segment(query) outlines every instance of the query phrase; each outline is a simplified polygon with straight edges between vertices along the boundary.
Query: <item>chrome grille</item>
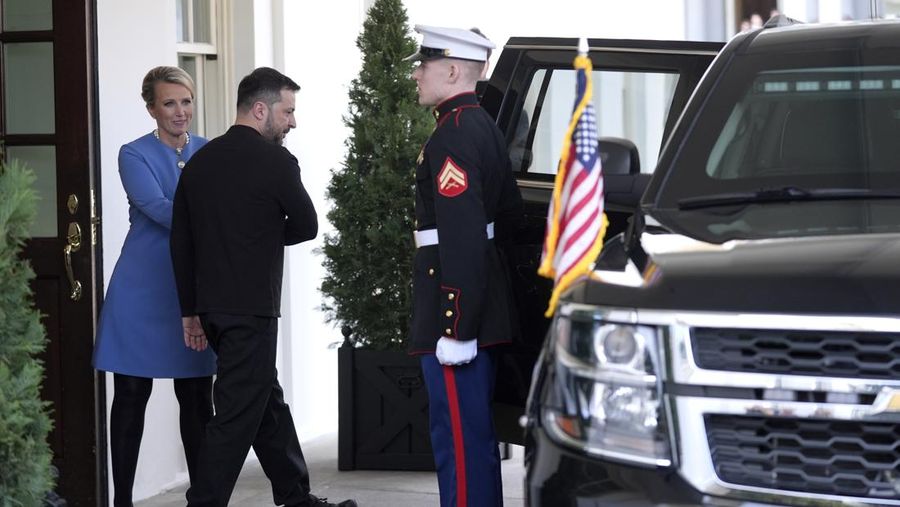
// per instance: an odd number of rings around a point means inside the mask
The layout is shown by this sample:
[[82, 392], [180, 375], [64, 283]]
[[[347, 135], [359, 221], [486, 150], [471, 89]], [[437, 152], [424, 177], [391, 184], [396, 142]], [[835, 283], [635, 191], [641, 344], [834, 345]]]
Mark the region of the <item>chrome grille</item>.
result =
[[900, 377], [900, 333], [879, 333], [754, 329], [730, 329], [695, 327], [690, 332], [695, 361], [700, 368], [727, 371], [852, 378], [893, 379]]
[[892, 423], [706, 414], [705, 419], [706, 431], [715, 471], [721, 480], [731, 484], [800, 492], [886, 500], [900, 500], [900, 424]]

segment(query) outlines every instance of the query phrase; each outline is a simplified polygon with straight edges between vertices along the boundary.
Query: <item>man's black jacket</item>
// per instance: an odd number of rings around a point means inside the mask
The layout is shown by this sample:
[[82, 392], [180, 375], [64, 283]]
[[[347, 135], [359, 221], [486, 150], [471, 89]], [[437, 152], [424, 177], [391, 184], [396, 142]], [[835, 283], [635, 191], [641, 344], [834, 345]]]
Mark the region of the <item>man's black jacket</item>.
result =
[[235, 124], [223, 135], [209, 142], [190, 159], [183, 171], [174, 198], [171, 240], [171, 250], [180, 302], [183, 316], [214, 312], [234, 314], [279, 317], [283, 268], [284, 247], [315, 238], [318, 228], [316, 211], [302, 183], [297, 159], [285, 149], [266, 140], [253, 128]]

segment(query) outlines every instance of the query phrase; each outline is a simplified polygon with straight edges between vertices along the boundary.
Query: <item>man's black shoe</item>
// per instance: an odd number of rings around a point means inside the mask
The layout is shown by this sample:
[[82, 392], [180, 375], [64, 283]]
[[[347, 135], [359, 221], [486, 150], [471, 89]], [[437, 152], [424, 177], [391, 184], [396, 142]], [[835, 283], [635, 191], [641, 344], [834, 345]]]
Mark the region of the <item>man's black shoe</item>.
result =
[[356, 501], [351, 499], [336, 503], [327, 502], [327, 498], [319, 498], [314, 495], [310, 494], [309, 497], [309, 503], [310, 507], [358, 507]]

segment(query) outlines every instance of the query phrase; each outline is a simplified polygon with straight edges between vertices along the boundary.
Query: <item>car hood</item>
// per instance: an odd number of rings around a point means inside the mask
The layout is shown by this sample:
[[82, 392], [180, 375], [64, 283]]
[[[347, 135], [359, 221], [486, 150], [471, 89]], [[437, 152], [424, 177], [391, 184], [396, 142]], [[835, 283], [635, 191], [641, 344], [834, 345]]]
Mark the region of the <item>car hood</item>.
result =
[[641, 241], [648, 260], [642, 270], [632, 263], [625, 272], [595, 271], [588, 282], [577, 285], [568, 298], [580, 302], [631, 308], [675, 309], [702, 311], [867, 315], [900, 315], [900, 234], [889, 233], [759, 240], [738, 240], [715, 245], [672, 234], [643, 234]]

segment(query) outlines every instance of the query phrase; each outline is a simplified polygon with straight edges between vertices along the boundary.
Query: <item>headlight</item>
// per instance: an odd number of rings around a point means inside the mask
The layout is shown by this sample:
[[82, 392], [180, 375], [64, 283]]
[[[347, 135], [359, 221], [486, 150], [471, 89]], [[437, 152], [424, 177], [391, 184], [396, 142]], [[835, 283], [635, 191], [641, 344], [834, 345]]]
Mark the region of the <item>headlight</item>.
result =
[[654, 327], [609, 321], [588, 306], [561, 305], [551, 336], [555, 362], [552, 377], [542, 403], [544, 423], [551, 437], [561, 443], [589, 453], [631, 463], [659, 466], [671, 466], [671, 454], [658, 376], [658, 330]]

